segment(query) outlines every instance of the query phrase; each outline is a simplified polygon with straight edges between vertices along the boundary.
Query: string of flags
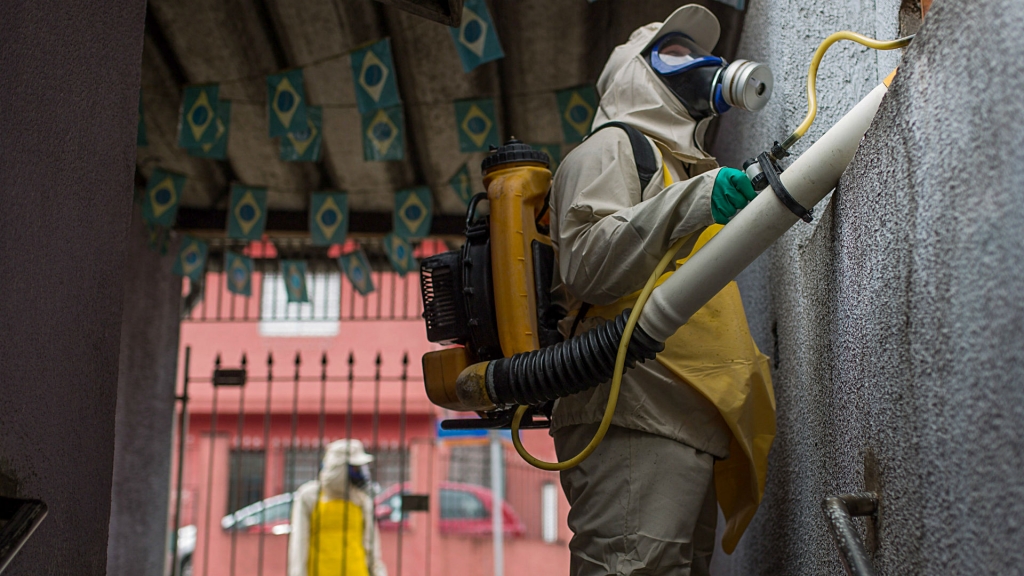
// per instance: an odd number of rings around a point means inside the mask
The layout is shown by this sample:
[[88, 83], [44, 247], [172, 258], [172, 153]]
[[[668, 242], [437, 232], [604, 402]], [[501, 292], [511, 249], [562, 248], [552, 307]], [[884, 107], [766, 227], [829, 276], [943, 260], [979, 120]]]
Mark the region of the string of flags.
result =
[[[364, 159], [370, 162], [405, 159], [404, 108], [398, 89], [390, 37], [352, 50], [349, 55], [356, 100], [361, 120]], [[323, 109], [307, 103], [303, 68], [294, 68], [266, 76], [268, 137], [279, 139], [279, 158], [291, 162], [319, 162], [323, 152]], [[220, 99], [220, 85], [211, 83], [183, 88], [177, 135], [178, 145], [194, 157], [226, 160], [231, 126], [231, 101]], [[393, 270], [402, 275], [417, 267], [411, 243], [429, 235], [434, 208], [430, 189], [424, 186], [396, 192], [392, 232], [384, 238], [384, 247]], [[465, 73], [505, 56], [485, 0], [465, 0], [461, 26], [449, 30]], [[150, 176], [141, 204], [150, 246], [165, 252], [188, 177], [157, 167]], [[454, 101], [453, 106], [460, 151], [466, 153], [486, 152], [502, 143], [493, 97]], [[268, 189], [235, 184], [231, 185], [226, 225], [228, 239], [259, 240], [266, 230]], [[320, 246], [344, 244], [349, 228], [347, 194], [335, 191], [313, 192], [309, 204], [309, 231], [312, 245]], [[583, 86], [555, 92], [565, 143], [580, 142], [588, 132], [598, 104], [593, 86]], [[206, 267], [208, 247], [202, 240], [185, 235], [174, 264], [174, 272], [200, 282]], [[251, 296], [252, 258], [228, 250], [223, 257], [230, 291], [240, 295]], [[345, 275], [362, 295], [375, 290], [366, 254], [360, 249], [338, 258]], [[307, 302], [304, 261], [282, 262], [290, 302]], [[468, 165], [462, 164], [447, 184], [465, 206], [475, 193]], [[561, 158], [562, 143], [532, 144], [549, 155], [553, 172]], [[144, 147], [148, 143], [142, 94], [140, 89], [137, 144]]]

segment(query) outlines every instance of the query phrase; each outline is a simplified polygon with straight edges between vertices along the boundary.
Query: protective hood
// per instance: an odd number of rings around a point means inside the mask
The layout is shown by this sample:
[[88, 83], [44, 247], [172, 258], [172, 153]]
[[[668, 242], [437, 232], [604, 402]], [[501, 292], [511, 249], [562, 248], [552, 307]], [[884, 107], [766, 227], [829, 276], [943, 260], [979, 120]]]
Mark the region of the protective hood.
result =
[[[698, 123], [692, 119], [681, 102], [662, 82], [641, 54], [657, 36], [666, 32], [666, 28], [679, 28], [669, 25], [683, 23], [693, 30], [702, 30], [698, 41], [709, 50], [717, 43], [719, 26], [717, 19], [705, 7], [689, 5], [676, 10], [665, 23], [655, 22], [635, 30], [627, 42], [614, 49], [596, 85], [601, 98], [593, 126], [599, 126], [610, 121], [619, 121], [632, 125], [668, 149], [678, 159], [687, 163], [713, 158], [702, 149], [704, 135], [710, 118]], [[684, 33], [692, 30], [681, 29]]]
[[[338, 440], [328, 445], [323, 461], [323, 465], [319, 476], [321, 488], [329, 497], [337, 499], [345, 497], [349, 482], [349, 465], [356, 466], [361, 466], [372, 461], [373, 457], [366, 453], [361, 442], [357, 440]], [[353, 485], [350, 489], [358, 489]]]

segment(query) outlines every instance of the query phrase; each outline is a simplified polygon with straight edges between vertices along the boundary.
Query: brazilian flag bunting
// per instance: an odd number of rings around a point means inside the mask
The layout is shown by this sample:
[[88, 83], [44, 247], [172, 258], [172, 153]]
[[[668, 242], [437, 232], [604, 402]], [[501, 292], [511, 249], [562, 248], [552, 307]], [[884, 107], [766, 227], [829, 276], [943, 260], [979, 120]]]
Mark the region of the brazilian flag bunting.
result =
[[392, 107], [401, 103], [397, 87], [389, 37], [363, 48], [352, 52], [350, 59], [359, 112], [365, 114], [373, 110]]
[[555, 93], [565, 141], [570, 143], [581, 142], [590, 131], [596, 111], [598, 102], [597, 93], [593, 86], [582, 86], [559, 91]]
[[450, 28], [450, 32], [463, 65], [464, 72], [468, 73], [481, 64], [503, 58], [504, 54], [485, 0], [465, 0], [462, 13], [461, 24], [458, 28]]
[[309, 301], [306, 283], [307, 264], [305, 261], [293, 260], [281, 260], [281, 269], [286, 288], [287, 296], [288, 303], [304, 303]]
[[183, 175], [172, 173], [158, 168], [153, 170], [148, 181], [145, 195], [142, 204], [142, 215], [147, 222], [169, 228], [173, 226], [186, 179]]
[[475, 100], [461, 100], [454, 103], [457, 128], [459, 139], [460, 151], [465, 153], [480, 152], [488, 152], [490, 146], [499, 146], [500, 142], [496, 121], [494, 99], [477, 99]]
[[396, 106], [391, 108], [375, 110], [362, 115], [362, 121], [364, 160], [371, 161], [377, 161], [400, 160], [404, 159], [403, 124], [404, 124], [402, 106]]
[[269, 137], [286, 137], [289, 132], [298, 132], [304, 130], [307, 125], [307, 109], [303, 83], [303, 69], [294, 69], [267, 77], [269, 129]]
[[321, 155], [322, 129], [322, 107], [307, 106], [307, 126], [304, 130], [288, 133], [288, 135], [280, 140], [280, 159], [284, 161], [301, 162], [319, 162]]
[[180, 113], [180, 117], [178, 129], [178, 147], [189, 149], [199, 147], [204, 144], [213, 144], [216, 138], [216, 119], [219, 91], [219, 85], [202, 85], [185, 88]]
[[384, 237], [384, 246], [389, 260], [393, 268], [400, 276], [404, 276], [409, 272], [417, 267], [418, 263], [413, 256], [413, 248], [407, 241], [393, 233], [391, 233]]
[[267, 213], [266, 207], [267, 199], [267, 188], [252, 188], [237, 184], [233, 184], [231, 189], [227, 228], [228, 238], [238, 239], [259, 240], [262, 236], [265, 228]]
[[188, 235], [183, 235], [178, 254], [173, 267], [173, 273], [190, 278], [193, 282], [201, 282], [205, 270], [205, 266], [208, 252], [208, 248], [206, 243]]
[[209, 144], [203, 144], [197, 147], [188, 149], [188, 153], [195, 157], [223, 160], [227, 159], [226, 149], [227, 151], [228, 133], [230, 125], [231, 105], [231, 101], [218, 101], [214, 132], [214, 142]]
[[320, 192], [312, 194], [310, 203], [309, 220], [309, 227], [312, 244], [316, 246], [323, 246], [344, 243], [347, 234], [349, 222], [347, 194], [342, 192]]
[[360, 249], [356, 251], [342, 255], [339, 259], [339, 263], [345, 274], [351, 283], [354, 289], [364, 296], [374, 291], [375, 289], [368, 260], [364, 251]]
[[148, 143], [144, 118], [144, 114], [142, 96], [142, 91], [141, 88], [139, 93], [138, 114], [137, 139], [137, 147], [143, 147], [148, 145]]
[[468, 204], [473, 195], [473, 189], [470, 178], [468, 164], [464, 164], [449, 181], [449, 185], [464, 205], [468, 206]]
[[252, 274], [254, 267], [253, 259], [228, 250], [225, 254], [225, 266], [228, 282], [228, 288], [229, 292], [247, 297], [251, 295]]
[[556, 171], [561, 159], [561, 144], [530, 144], [531, 147], [547, 154], [549, 158], [549, 169], [553, 175]]
[[429, 187], [423, 186], [397, 192], [395, 196], [395, 208], [393, 218], [393, 232], [403, 238], [409, 240], [424, 238], [429, 234], [432, 221], [432, 195]]

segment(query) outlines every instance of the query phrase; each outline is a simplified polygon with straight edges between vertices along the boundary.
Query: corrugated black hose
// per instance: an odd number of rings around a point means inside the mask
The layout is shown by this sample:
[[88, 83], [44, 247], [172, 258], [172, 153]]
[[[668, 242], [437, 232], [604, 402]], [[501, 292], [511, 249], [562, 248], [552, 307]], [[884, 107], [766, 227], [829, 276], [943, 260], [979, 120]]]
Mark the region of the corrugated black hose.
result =
[[[546, 402], [596, 387], [612, 378], [617, 351], [631, 310], [627, 309], [622, 314], [598, 327], [560, 343], [542, 349], [492, 361], [489, 366], [488, 392], [496, 404], [540, 405]], [[664, 348], [664, 344], [650, 337], [637, 325], [630, 340], [625, 365], [631, 369], [638, 362], [654, 359]]]

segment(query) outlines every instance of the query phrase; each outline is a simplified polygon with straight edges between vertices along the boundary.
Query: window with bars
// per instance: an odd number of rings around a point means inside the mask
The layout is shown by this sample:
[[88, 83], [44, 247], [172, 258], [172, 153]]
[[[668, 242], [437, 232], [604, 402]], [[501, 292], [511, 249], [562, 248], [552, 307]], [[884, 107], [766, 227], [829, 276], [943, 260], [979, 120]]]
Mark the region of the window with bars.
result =
[[[389, 448], [381, 448], [375, 451], [370, 451], [375, 457], [375, 462], [370, 464], [371, 469], [374, 473], [374, 479], [380, 486], [384, 490], [409, 478], [411, 464], [409, 460], [409, 454], [407, 449]], [[403, 479], [401, 473], [401, 460], [404, 454], [405, 461], [405, 473]]]
[[289, 303], [283, 276], [277, 272], [267, 272], [262, 275], [261, 306], [259, 329], [262, 336], [273, 336], [320, 337], [337, 335], [339, 331], [341, 281], [340, 272], [336, 271], [306, 273], [306, 284], [309, 303]]
[[[449, 460], [448, 475], [448, 481], [477, 485], [490, 489], [491, 483], [490, 444], [480, 444], [460, 445], [452, 446]], [[503, 464], [502, 476], [504, 476], [504, 462]]]
[[250, 504], [256, 503], [263, 499], [265, 474], [265, 454], [264, 450], [239, 449], [231, 449], [229, 460], [228, 513], [232, 513]]
[[305, 483], [317, 479], [320, 463], [320, 456], [317, 448], [288, 448], [285, 452], [284, 481], [283, 480], [284, 492], [292, 492]]

